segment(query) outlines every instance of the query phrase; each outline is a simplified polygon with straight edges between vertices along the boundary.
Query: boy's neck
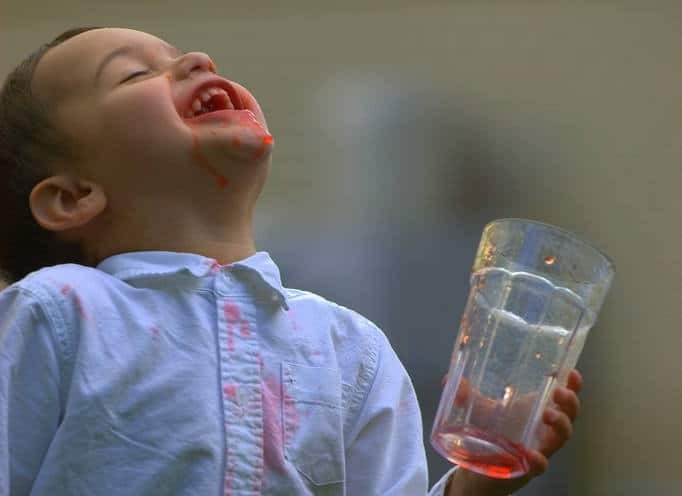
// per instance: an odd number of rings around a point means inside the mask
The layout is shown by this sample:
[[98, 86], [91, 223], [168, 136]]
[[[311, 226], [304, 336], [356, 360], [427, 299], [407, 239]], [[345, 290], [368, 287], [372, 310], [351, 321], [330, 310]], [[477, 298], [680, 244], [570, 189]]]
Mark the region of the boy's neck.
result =
[[201, 255], [216, 260], [219, 264], [224, 265], [230, 264], [247, 258], [253, 255], [256, 251], [253, 243], [238, 244], [240, 243], [223, 242], [185, 243], [180, 242], [171, 244], [155, 245], [150, 246], [128, 251], [165, 251], [183, 253], [191, 253]]
[[225, 219], [220, 223], [212, 224], [206, 222], [205, 216], [201, 221], [186, 216], [182, 218], [162, 219], [152, 222], [125, 222], [125, 227], [120, 224], [118, 228], [110, 224], [105, 232], [93, 238], [99, 240], [92, 249], [86, 251], [89, 265], [96, 265], [106, 258], [117, 254], [141, 251], [166, 251], [198, 254], [215, 260], [223, 266], [247, 258], [256, 252], [251, 217], [247, 215], [239, 218]]

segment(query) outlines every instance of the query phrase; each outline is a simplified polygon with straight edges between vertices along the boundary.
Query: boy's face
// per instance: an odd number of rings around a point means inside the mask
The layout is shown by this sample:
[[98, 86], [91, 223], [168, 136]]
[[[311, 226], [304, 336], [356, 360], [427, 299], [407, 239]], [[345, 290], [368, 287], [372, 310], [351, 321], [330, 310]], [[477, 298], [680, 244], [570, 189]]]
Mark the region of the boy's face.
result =
[[128, 29], [104, 28], [81, 33], [47, 52], [36, 69], [32, 87], [40, 100], [54, 104], [57, 123], [75, 141], [81, 170], [103, 186], [106, 192], [123, 205], [135, 205], [140, 195], [155, 199], [172, 198], [179, 200], [181, 195], [196, 199], [210, 191], [226, 191], [255, 201], [267, 174], [272, 142], [263, 113], [252, 94], [238, 84], [218, 77], [208, 55], [196, 52], [185, 54], [152, 35]]

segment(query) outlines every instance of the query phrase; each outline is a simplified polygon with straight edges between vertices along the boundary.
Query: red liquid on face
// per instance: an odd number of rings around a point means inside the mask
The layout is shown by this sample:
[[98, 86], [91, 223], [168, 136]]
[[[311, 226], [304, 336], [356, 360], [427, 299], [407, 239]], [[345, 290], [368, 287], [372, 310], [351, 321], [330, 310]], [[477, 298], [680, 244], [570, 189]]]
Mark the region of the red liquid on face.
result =
[[192, 155], [196, 163], [203, 168], [214, 177], [219, 187], [223, 189], [228, 186], [229, 181], [212, 166], [201, 150], [199, 144], [197, 135], [193, 132], [193, 140]]
[[449, 461], [474, 472], [494, 478], [507, 479], [518, 477], [526, 473], [530, 469], [526, 449], [522, 446], [469, 425], [456, 428], [450, 431], [438, 433], [432, 436], [431, 441], [434, 448]]
[[261, 147], [255, 152], [254, 157], [255, 159], [259, 159], [263, 157], [266, 153], [268, 151], [268, 147], [272, 144], [274, 140], [272, 136], [268, 135], [263, 138]]

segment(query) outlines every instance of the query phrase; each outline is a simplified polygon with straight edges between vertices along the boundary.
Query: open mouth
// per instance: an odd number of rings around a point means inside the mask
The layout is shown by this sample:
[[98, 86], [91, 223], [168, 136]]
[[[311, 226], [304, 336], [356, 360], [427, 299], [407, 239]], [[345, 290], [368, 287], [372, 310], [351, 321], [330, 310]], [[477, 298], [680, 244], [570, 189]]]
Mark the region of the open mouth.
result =
[[214, 112], [228, 110], [243, 110], [241, 100], [238, 93], [230, 84], [223, 80], [206, 82], [194, 93], [188, 105], [183, 114], [184, 119], [190, 119]]

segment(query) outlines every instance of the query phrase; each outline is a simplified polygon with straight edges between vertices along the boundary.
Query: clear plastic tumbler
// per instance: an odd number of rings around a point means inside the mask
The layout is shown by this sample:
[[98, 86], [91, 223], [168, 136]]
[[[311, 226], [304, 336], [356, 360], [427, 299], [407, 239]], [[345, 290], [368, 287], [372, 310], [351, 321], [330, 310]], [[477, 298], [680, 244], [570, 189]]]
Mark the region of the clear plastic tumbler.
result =
[[557, 384], [565, 384], [570, 370], [575, 366], [589, 330], [593, 326], [614, 275], [614, 266], [606, 255], [570, 232], [542, 223], [520, 219], [502, 219], [490, 223], [484, 229], [472, 270], [470, 292], [451, 359], [450, 367], [431, 435], [431, 443], [437, 451], [450, 461], [475, 472], [497, 478], [513, 478], [528, 472], [527, 450], [537, 448], [543, 426], [540, 418]]

